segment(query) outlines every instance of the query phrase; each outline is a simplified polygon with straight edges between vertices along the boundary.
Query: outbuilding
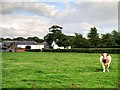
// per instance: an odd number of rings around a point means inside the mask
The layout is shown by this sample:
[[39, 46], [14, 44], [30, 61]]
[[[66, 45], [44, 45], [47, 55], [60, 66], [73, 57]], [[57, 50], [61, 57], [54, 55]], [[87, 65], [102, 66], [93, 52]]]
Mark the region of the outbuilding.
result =
[[2, 44], [2, 48], [4, 51], [15, 52], [25, 52], [23, 51], [30, 49], [28, 50], [33, 49], [38, 49], [42, 51], [42, 49], [46, 48], [45, 47], [44, 43], [38, 43], [34, 41], [3, 41]]

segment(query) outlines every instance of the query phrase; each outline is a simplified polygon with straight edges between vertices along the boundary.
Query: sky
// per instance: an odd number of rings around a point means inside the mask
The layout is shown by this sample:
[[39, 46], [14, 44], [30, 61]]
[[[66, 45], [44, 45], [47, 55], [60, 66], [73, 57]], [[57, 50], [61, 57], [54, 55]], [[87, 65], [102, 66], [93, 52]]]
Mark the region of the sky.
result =
[[43, 39], [43, 37], [49, 33], [48, 27], [49, 28], [53, 25], [58, 25], [62, 27], [64, 27], [63, 28], [62, 32], [67, 35], [74, 35], [74, 33], [79, 33], [83, 34], [84, 37], [87, 37], [87, 35], [90, 31], [90, 28], [95, 27], [97, 28], [99, 34], [111, 33], [111, 31], [116, 30], [118, 30], [118, 0], [71, 0], [24, 0], [18, 0], [16, 3], [16, 0], [2, 0], [0, 4], [0, 32], [2, 32], [1, 35], [4, 38], [9, 38], [24, 37], [24, 38], [37, 36], [38, 37], [42, 39]]

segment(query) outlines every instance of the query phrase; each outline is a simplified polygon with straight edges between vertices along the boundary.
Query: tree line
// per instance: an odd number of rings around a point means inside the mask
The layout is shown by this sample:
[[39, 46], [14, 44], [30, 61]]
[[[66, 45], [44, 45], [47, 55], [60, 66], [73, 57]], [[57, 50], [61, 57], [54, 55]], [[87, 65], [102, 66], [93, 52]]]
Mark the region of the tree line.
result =
[[44, 39], [40, 39], [37, 37], [29, 37], [26, 39], [22, 37], [12, 38], [14, 39], [8, 38], [2, 38], [1, 37], [2, 41], [7, 40], [11, 41], [9, 40], [25, 41], [35, 41], [39, 43], [41, 43], [45, 41], [47, 42], [50, 47], [51, 47], [52, 42], [55, 41], [57, 45], [58, 44], [59, 46], [63, 46], [65, 47], [70, 46], [74, 48], [104, 48], [108, 47], [109, 48], [113, 48], [117, 47], [117, 49], [120, 45], [120, 32], [119, 32], [115, 30], [114, 30], [110, 33], [102, 34], [98, 34], [96, 27], [94, 27], [90, 28], [90, 32], [87, 34], [87, 38], [83, 37], [84, 36], [80, 33], [73, 33], [76, 35], [74, 36], [65, 35], [62, 31], [63, 27], [56, 25], [54, 25], [49, 28], [49, 32], [48, 34], [44, 36]]
[[90, 28], [90, 32], [87, 34], [87, 38], [83, 37], [84, 36], [80, 33], [75, 33], [75, 36], [68, 36], [63, 33], [62, 34], [62, 30], [63, 28], [59, 26], [55, 25], [53, 25], [53, 26], [49, 28], [49, 32], [44, 38], [44, 40], [48, 42], [49, 45], [51, 45], [52, 41], [54, 41], [60, 46], [64, 46], [64, 47], [68, 46], [72, 46], [74, 48], [92, 48], [103, 47], [101, 48], [106, 47], [119, 47], [120, 45], [120, 32], [118, 32], [115, 30], [114, 29], [111, 33], [101, 34], [102, 35], [98, 34], [96, 27], [94, 27]]
[[29, 37], [26, 39], [22, 37], [12, 38], [14, 39], [10, 38], [0, 38], [1, 41], [37, 41], [35, 42], [40, 43], [44, 42], [44, 40], [39, 38], [40, 37], [33, 36], [35, 37]]

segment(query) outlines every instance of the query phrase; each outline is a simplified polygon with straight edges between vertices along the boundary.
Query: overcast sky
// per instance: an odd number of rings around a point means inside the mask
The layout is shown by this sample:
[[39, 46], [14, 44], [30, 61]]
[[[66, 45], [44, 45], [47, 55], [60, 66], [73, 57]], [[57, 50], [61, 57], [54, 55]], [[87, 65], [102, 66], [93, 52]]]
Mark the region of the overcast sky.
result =
[[15, 0], [11, 0], [11, 2], [8, 0], [3, 0], [0, 4], [0, 29], [2, 32], [2, 37], [5, 38], [9, 38], [24, 37], [24, 38], [36, 36], [42, 39], [47, 33], [48, 35], [48, 28], [52, 26], [53, 25], [58, 25], [63, 27], [63, 28], [62, 32], [68, 35], [74, 35], [74, 33], [81, 33], [85, 36], [88, 32], [89, 34], [90, 28], [91, 28], [95, 26], [100, 34], [108, 33], [112, 31], [113, 30], [118, 30], [118, 0], [83, 0], [63, 0], [65, 1], [60, 0], [59, 2], [56, 0], [40, 0], [42, 1], [34, 0], [19, 0], [19, 2], [15, 2]]

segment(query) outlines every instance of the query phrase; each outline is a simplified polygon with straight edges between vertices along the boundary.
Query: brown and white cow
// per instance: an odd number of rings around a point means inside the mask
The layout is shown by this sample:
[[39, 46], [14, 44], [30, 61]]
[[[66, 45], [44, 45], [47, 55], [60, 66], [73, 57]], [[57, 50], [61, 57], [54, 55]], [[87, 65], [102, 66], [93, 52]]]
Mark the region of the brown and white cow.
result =
[[100, 63], [102, 64], [103, 68], [103, 72], [108, 71], [109, 73], [109, 67], [111, 62], [111, 58], [110, 54], [106, 53], [102, 53], [104, 54], [101, 54], [100, 59]]

